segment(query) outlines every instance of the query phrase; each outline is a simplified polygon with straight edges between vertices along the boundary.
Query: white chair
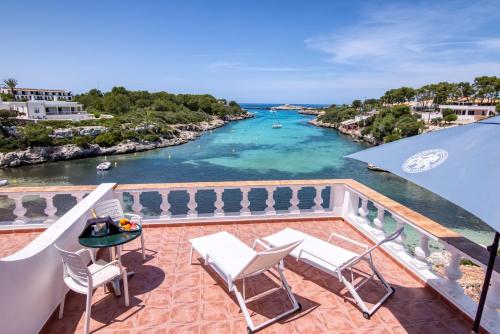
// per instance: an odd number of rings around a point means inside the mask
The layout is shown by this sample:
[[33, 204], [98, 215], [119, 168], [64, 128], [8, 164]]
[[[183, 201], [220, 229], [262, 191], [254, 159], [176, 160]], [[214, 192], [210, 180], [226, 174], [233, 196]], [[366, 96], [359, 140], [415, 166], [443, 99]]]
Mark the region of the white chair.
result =
[[[91, 250], [85, 248], [73, 253], [61, 249], [56, 245], [54, 245], [61, 255], [63, 260], [64, 276], [64, 282], [68, 288], [78, 293], [86, 295], [86, 305], [84, 329], [85, 334], [89, 333], [92, 294], [95, 289], [101, 286], [106, 290], [105, 284], [116, 279], [117, 282], [122, 275], [125, 300], [125, 305], [129, 307], [129, 299], [127, 273], [125, 268], [123, 268], [119, 260], [108, 262], [101, 260], [96, 261]], [[59, 310], [59, 320], [63, 317], [65, 298], [66, 293], [64, 291]], [[81, 255], [86, 252], [90, 253], [91, 263], [88, 267], [87, 262]], [[119, 284], [115, 284], [117, 285], [119, 289]]]
[[[111, 217], [111, 219], [116, 220], [123, 218], [127, 218], [135, 222], [142, 228], [142, 217], [138, 215], [129, 213], [124, 213], [120, 201], [117, 199], [112, 199], [110, 200], [102, 201], [95, 204], [93, 208], [94, 212], [97, 217]], [[142, 255], [144, 261], [146, 258], [145, 254], [144, 237], [144, 230], [142, 230], [141, 237], [141, 243]]]
[[[210, 265], [227, 283], [229, 291], [234, 293], [248, 325], [247, 329], [248, 333], [252, 333], [288, 315], [301, 309], [301, 305], [296, 300], [283, 274], [284, 267], [281, 260], [288, 255], [302, 241], [296, 241], [276, 248], [270, 249], [261, 241], [257, 239], [254, 244], [253, 248], [251, 248], [231, 234], [226, 231], [221, 232], [197, 238], [190, 239], [191, 245], [190, 263], [192, 263], [193, 250], [196, 250], [204, 259], [205, 265]], [[259, 325], [254, 325], [247, 308], [246, 304], [279, 290], [284, 288], [292, 304], [293, 308]], [[245, 291], [245, 279], [265, 272], [271, 269], [275, 269], [278, 272], [281, 283], [280, 287], [273, 288], [247, 299]], [[238, 290], [235, 284], [237, 280], [242, 280], [242, 295]], [[267, 249], [259, 253], [254, 250], [258, 243]]]
[[[302, 244], [293, 250], [290, 255], [299, 260], [307, 263], [325, 272], [337, 277], [345, 286], [353, 297], [358, 305], [361, 309], [365, 318], [369, 319], [374, 312], [378, 309], [383, 302], [393, 294], [395, 290], [386, 281], [373, 264], [372, 252], [386, 242], [396, 239], [404, 229], [401, 228], [373, 246], [369, 248], [365, 245], [341, 235], [332, 232], [328, 242], [299, 231], [289, 228], [285, 229], [262, 239], [273, 247], [281, 247], [292, 242], [299, 240], [303, 240]], [[377, 276], [386, 291], [385, 295], [370, 309], [358, 294], [357, 290], [375, 276]], [[372, 273], [357, 284], [354, 283], [353, 267], [362, 260], [368, 263]], [[366, 250], [359, 254], [331, 244], [330, 240], [335, 237], [361, 247]], [[350, 281], [344, 276], [345, 270], [350, 271], [351, 275]]]

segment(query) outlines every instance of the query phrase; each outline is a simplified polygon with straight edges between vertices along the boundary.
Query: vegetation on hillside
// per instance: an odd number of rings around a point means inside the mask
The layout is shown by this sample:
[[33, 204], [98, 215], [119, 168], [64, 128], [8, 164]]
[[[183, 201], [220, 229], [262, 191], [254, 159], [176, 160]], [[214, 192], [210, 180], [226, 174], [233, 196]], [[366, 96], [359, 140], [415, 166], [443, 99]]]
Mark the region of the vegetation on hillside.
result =
[[[92, 89], [86, 93], [75, 96], [74, 100], [83, 104], [88, 112], [94, 114], [97, 119], [76, 122], [68, 121], [40, 121], [36, 123], [20, 120], [13, 120], [12, 115], [7, 111], [0, 111], [0, 151], [4, 152], [40, 146], [56, 146], [72, 143], [82, 147], [87, 147], [91, 144], [97, 144], [102, 147], [108, 147], [116, 145], [125, 140], [131, 140], [147, 142], [154, 142], [164, 138], [172, 138], [176, 132], [170, 125], [177, 124], [194, 124], [211, 120], [215, 116], [222, 118], [237, 115], [244, 113], [239, 105], [233, 101], [219, 100], [210, 95], [172, 94], [165, 92], [152, 93], [145, 91], [130, 91], [122, 87], [115, 87], [109, 92], [103, 93], [96, 89]], [[96, 136], [83, 136], [76, 133], [68, 138], [57, 138], [53, 136], [54, 129], [82, 127], [81, 126], [105, 126], [107, 131]], [[106, 114], [114, 116], [111, 118], [100, 117]]]
[[[482, 76], [474, 79], [473, 83], [465, 82], [454, 83], [442, 82], [435, 84], [429, 84], [416, 89], [409, 87], [402, 87], [388, 90], [380, 99], [355, 100], [349, 105], [332, 105], [324, 110], [324, 114], [318, 117], [320, 121], [332, 124], [338, 127], [346, 120], [352, 119], [356, 116], [371, 116], [358, 123], [362, 134], [372, 136], [376, 142], [388, 142], [418, 134], [425, 126], [421, 120], [419, 114], [412, 114], [408, 103], [414, 101], [419, 102], [419, 109], [434, 111], [438, 104], [455, 103], [479, 103], [493, 105], [497, 102], [500, 95], [500, 77], [492, 76]], [[457, 115], [451, 110], [443, 110], [443, 117], [435, 119], [431, 122], [435, 125], [447, 125], [457, 119]], [[500, 104], [496, 105], [496, 110], [500, 113]]]

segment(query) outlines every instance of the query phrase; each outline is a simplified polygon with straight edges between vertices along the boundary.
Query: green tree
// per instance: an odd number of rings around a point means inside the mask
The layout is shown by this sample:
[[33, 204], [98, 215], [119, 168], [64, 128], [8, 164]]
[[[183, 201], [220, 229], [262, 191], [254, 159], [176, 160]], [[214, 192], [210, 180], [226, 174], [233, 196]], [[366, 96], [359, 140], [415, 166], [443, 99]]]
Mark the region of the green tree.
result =
[[14, 90], [18, 84], [18, 81], [15, 79], [13, 78], [3, 79], [3, 85], [10, 90], [12, 97], [15, 101], [15, 97]]
[[363, 102], [361, 100], [357, 99], [353, 101], [351, 105], [354, 108], [359, 109], [363, 106]]

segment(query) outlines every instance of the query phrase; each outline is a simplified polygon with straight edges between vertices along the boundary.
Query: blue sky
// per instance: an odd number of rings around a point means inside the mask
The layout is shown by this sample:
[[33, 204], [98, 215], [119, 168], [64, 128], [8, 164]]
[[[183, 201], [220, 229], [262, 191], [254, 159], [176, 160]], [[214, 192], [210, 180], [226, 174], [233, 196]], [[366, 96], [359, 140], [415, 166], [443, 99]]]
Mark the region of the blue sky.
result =
[[0, 78], [15, 77], [23, 87], [60, 88], [81, 92], [95, 87], [105, 91], [116, 85], [122, 85], [130, 89], [161, 90], [177, 93], [207, 93], [244, 102], [339, 103], [348, 102], [355, 98], [379, 97], [385, 90], [404, 85], [417, 87], [427, 83], [442, 81], [469, 81], [479, 75], [500, 75], [500, 13], [498, 1], [392, 1], [187, 1], [42, 1], [4, 1], [0, 15], [4, 34], [0, 46]]

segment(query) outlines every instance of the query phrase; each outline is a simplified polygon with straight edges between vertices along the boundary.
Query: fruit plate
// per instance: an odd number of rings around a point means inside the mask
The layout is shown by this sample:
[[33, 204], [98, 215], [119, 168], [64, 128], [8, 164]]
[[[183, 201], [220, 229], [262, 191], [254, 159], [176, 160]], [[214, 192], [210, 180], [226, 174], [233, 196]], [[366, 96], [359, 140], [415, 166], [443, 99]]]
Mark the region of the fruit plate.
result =
[[120, 226], [121, 227], [119, 227], [121, 231], [128, 232], [133, 232], [138, 231], [142, 228], [138, 225], [135, 225], [135, 227], [130, 227], [129, 229], [125, 229]]

